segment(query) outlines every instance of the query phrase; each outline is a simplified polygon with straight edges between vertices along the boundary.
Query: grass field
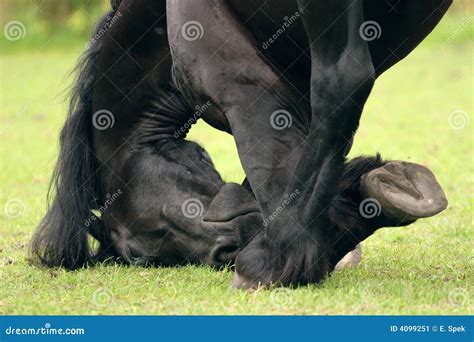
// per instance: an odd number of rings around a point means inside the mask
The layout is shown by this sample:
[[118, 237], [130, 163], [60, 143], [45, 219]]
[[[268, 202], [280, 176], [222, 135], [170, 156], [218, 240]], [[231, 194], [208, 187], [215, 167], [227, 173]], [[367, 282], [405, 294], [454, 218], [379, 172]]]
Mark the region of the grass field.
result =
[[[206, 267], [187, 267], [170, 269], [106, 266], [71, 272], [41, 269], [28, 264], [27, 249], [32, 232], [45, 211], [45, 198], [49, 180], [56, 157], [58, 133], [65, 116], [64, 91], [70, 80], [66, 78], [84, 43], [64, 48], [45, 47], [32, 49], [8, 48], [8, 42], [2, 42], [1, 68], [0, 145], [1, 180], [0, 207], [0, 314], [460, 314], [473, 313], [474, 260], [473, 247], [473, 193], [472, 62], [471, 27], [465, 24], [466, 17], [447, 17], [434, 35], [406, 60], [383, 76], [378, 82], [367, 105], [351, 156], [381, 152], [385, 158], [406, 160], [421, 163], [431, 168], [444, 188], [450, 201], [449, 208], [439, 216], [421, 221], [407, 228], [381, 230], [365, 242], [363, 261], [358, 267], [337, 272], [321, 285], [292, 289], [280, 289], [250, 293], [229, 288], [232, 272], [212, 270]], [[192, 138], [206, 146], [226, 180], [241, 182], [243, 175], [232, 139], [199, 123], [192, 131]]]

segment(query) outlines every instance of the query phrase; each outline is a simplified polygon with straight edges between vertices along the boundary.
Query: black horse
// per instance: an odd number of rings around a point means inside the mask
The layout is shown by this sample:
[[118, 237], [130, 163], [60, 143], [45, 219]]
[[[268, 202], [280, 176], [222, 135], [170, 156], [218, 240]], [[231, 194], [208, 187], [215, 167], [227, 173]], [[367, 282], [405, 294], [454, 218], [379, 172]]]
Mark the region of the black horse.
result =
[[[218, 266], [236, 263], [235, 287], [250, 287], [273, 284], [296, 285], [319, 282], [332, 271], [343, 257], [379, 228], [405, 226], [420, 218], [435, 215], [447, 207], [447, 201], [433, 174], [423, 166], [397, 161], [387, 162], [376, 156], [346, 160], [365, 103], [377, 77], [406, 56], [430, 33], [450, 6], [451, 0], [400, 0], [395, 2], [371, 0], [340, 0], [331, 2], [320, 0], [156, 0], [111, 1], [113, 10], [102, 19], [79, 65], [68, 118], [61, 134], [61, 150], [53, 181], [54, 198], [33, 239], [33, 253], [45, 266], [77, 269], [95, 260], [118, 259], [130, 264], [171, 266], [189, 263], [202, 263]], [[198, 145], [185, 139], [190, 126], [199, 118], [234, 136], [247, 178], [243, 184], [224, 183], [206, 152]], [[90, 235], [100, 242], [100, 248], [94, 252], [90, 246]]]

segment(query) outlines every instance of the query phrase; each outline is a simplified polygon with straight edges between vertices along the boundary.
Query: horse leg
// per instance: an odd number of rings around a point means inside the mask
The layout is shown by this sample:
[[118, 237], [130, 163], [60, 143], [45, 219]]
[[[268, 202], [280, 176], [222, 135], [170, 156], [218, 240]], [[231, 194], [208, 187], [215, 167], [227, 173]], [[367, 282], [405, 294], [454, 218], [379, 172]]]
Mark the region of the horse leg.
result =
[[[323, 113], [314, 113], [311, 131], [308, 139], [309, 110], [296, 101], [296, 97], [257, 51], [249, 34], [221, 1], [204, 0], [187, 3], [169, 0], [167, 8], [169, 39], [174, 62], [174, 74], [178, 85], [191, 103], [201, 103], [208, 99], [225, 114], [229, 127], [236, 141], [240, 157], [250, 185], [260, 206], [263, 216], [269, 221], [265, 230], [249, 243], [237, 258], [236, 269], [242, 285], [249, 286], [279, 282], [287, 284], [319, 281], [331, 270], [329, 240], [318, 227], [314, 228], [313, 218], [318, 216], [329, 231], [332, 226], [327, 214], [322, 213], [330, 206], [332, 193], [336, 188], [343, 168], [344, 152], [353, 133], [361, 110], [350, 101], [344, 102], [345, 109], [335, 118], [329, 117], [333, 108], [339, 101], [341, 96], [346, 97], [356, 88], [355, 101], [364, 103], [368, 90], [358, 91], [358, 82], [365, 82], [367, 70], [351, 60], [349, 53], [337, 67], [323, 63], [324, 77], [321, 81], [329, 89], [318, 103], [323, 106]], [[186, 35], [186, 29], [192, 24], [197, 31], [195, 38]], [[312, 197], [313, 191], [327, 202], [322, 205], [315, 205], [316, 201]], [[362, 57], [367, 59], [368, 50], [353, 49], [352, 54], [367, 52]], [[288, 197], [293, 198], [282, 213], [280, 209]], [[334, 34], [326, 38], [324, 48], [331, 45]], [[328, 178], [332, 182], [317, 181], [318, 174]], [[330, 154], [335, 154], [325, 165], [319, 165]], [[216, 17], [220, 25], [220, 30], [214, 30]], [[333, 54], [327, 57], [327, 63], [336, 58]], [[373, 76], [369, 69], [368, 81], [373, 82]], [[342, 123], [345, 129], [341, 130], [336, 123]], [[323, 86], [317, 88], [324, 95]], [[333, 146], [341, 140], [341, 146]], [[361, 44], [366, 43], [359, 38]]]
[[[296, 179], [306, 179], [314, 186], [313, 191], [308, 197], [301, 196], [301, 200], [306, 204], [307, 226], [310, 230], [319, 232], [320, 236], [328, 242], [322, 255], [317, 261], [311, 260], [305, 276], [320, 278], [324, 275], [326, 263], [319, 261], [327, 257], [330, 268], [358, 243], [372, 234], [377, 229], [384, 226], [402, 226], [410, 223], [418, 218], [431, 216], [445, 209], [447, 204], [444, 194], [431, 172], [422, 166], [400, 162], [389, 163], [364, 175], [361, 186], [368, 200], [376, 201], [383, 213], [379, 220], [368, 222], [367, 217], [354, 223], [349, 233], [327, 228], [331, 226], [331, 221], [324, 217], [328, 204], [335, 200], [333, 187], [343, 174], [341, 169], [344, 147], [357, 128], [361, 112], [376, 77], [376, 73], [368, 43], [360, 33], [364, 20], [363, 1], [344, 1], [330, 7], [317, 0], [299, 0], [298, 4], [310, 43], [312, 62], [311, 90], [312, 118], [312, 127], [307, 144], [318, 145], [318, 153], [312, 156], [308, 152], [304, 154], [296, 170]], [[315, 212], [321, 217], [312, 226], [310, 215]], [[413, 39], [414, 48], [429, 31]], [[338, 220], [345, 225], [350, 226], [350, 217], [345, 217]], [[291, 277], [291, 265], [285, 275], [294, 279], [298, 276]], [[312, 169], [319, 170], [314, 174], [307, 173]], [[359, 217], [364, 215], [359, 206]], [[429, 24], [434, 26], [439, 19]]]
[[[278, 235], [284, 241], [290, 244], [300, 231], [294, 222], [272, 221], [284, 201], [298, 196], [305, 186], [291, 188], [287, 187], [304, 148], [310, 119], [310, 108], [299, 102], [285, 82], [262, 56], [254, 44], [251, 34], [235, 18], [224, 2], [213, 0], [201, 0], [189, 2], [167, 0], [169, 38], [174, 64], [174, 75], [181, 90], [191, 103], [201, 103], [208, 100], [225, 115], [228, 126], [235, 139], [242, 164], [263, 216], [269, 221], [262, 234]], [[239, 254], [236, 263], [237, 272], [241, 273], [241, 268], [252, 268], [253, 274], [247, 276], [255, 283], [269, 283], [275, 263], [270, 252], [277, 252], [278, 247], [268, 243], [265, 247], [258, 250], [261, 254], [254, 254], [244, 262]], [[196, 39], [186, 35], [186, 30], [192, 23], [197, 31]], [[242, 251], [254, 250], [254, 238]], [[300, 249], [299, 253], [304, 255], [305, 251]], [[219, 29], [214, 29], [218, 21]]]
[[[334, 270], [339, 270], [347, 266], [358, 264], [361, 260], [362, 252], [360, 243], [380, 228], [391, 227], [402, 227], [410, 225], [418, 219], [436, 215], [447, 207], [447, 200], [441, 187], [432, 173], [425, 167], [411, 163], [395, 161], [385, 161], [378, 155], [374, 157], [359, 157], [346, 162], [342, 178], [338, 188], [337, 193], [329, 208], [330, 222], [335, 233], [331, 247], [337, 252], [334, 256], [332, 263], [338, 262]], [[251, 192], [253, 192], [246, 178], [242, 184]], [[355, 249], [351, 250], [355, 244]]]
[[[337, 234], [328, 213], [335, 196], [343, 173], [345, 152], [358, 125], [361, 113], [375, 80], [375, 75], [367, 42], [363, 40], [359, 34], [359, 27], [364, 22], [362, 1], [339, 1], [333, 4], [318, 0], [308, 1], [301, 0], [298, 4], [310, 43], [312, 64], [311, 87], [311, 98], [312, 116], [310, 130], [301, 159], [297, 166], [287, 190], [302, 189], [301, 194], [277, 220], [279, 226], [292, 224], [293, 230], [287, 229], [286, 234], [276, 234], [275, 229], [267, 231], [266, 235], [254, 240], [238, 256], [236, 286], [256, 286], [256, 281], [264, 283], [302, 284], [317, 282], [323, 279], [335, 266], [334, 260], [341, 258], [341, 253], [335, 249], [334, 242]], [[257, 255], [274, 261], [271, 269], [262, 272], [256, 269], [251, 261]], [[357, 245], [353, 244], [347, 252]]]
[[322, 1], [300, 0], [298, 5], [310, 44], [311, 58], [311, 100], [312, 114], [311, 127], [307, 142], [308, 147], [316, 148], [316, 153], [307, 147], [297, 167], [290, 187], [305, 187], [305, 191], [295, 204], [305, 208], [298, 213], [305, 230], [301, 237], [317, 241], [316, 247], [308, 248], [307, 254], [299, 258], [294, 256], [296, 252], [290, 250], [291, 259], [298, 261], [299, 268], [286, 261], [279, 277], [285, 282], [296, 283], [319, 282], [342, 256], [355, 247], [358, 239], [351, 241], [350, 247], [342, 251], [334, 243], [337, 239], [337, 231], [333, 228], [328, 209], [334, 200], [338, 186], [344, 171], [343, 167], [346, 148], [358, 126], [363, 107], [369, 95], [375, 80], [375, 74], [367, 43], [360, 36], [358, 30], [364, 19], [362, 1], [340, 1], [329, 6]]
[[[372, 25], [372, 36], [367, 38], [371, 41], [369, 46], [377, 77], [407, 56], [423, 41], [436, 26], [452, 4], [452, 0], [441, 0], [413, 1], [405, 0], [392, 2], [388, 1], [366, 0], [364, 4], [366, 24]], [[430, 171], [418, 165], [400, 162], [396, 162], [389, 165], [390, 170], [382, 166], [379, 171], [374, 171], [365, 183], [367, 197], [365, 204], [371, 206], [374, 210], [375, 219], [381, 227], [397, 225], [407, 225], [419, 218], [431, 216], [445, 209], [447, 205], [447, 200], [441, 188]], [[361, 248], [358, 244], [356, 250], [348, 253], [336, 266], [336, 270], [360, 262], [361, 254]], [[393, 185], [400, 184], [405, 184], [404, 188], [400, 187], [393, 193], [393, 187], [388, 191], [383, 191], [381, 184], [386, 183], [387, 174]], [[387, 206], [391, 208], [389, 223], [383, 220], [386, 216]], [[410, 176], [405, 178], [406, 172], [400, 177], [400, 170], [409, 170]], [[399, 198], [386, 198], [390, 193], [399, 195]], [[414, 182], [416, 174], [424, 176]], [[348, 243], [347, 239], [338, 239], [339, 242]], [[338, 246], [341, 252], [346, 249], [342, 246]], [[348, 224], [346, 215], [345, 219], [344, 227]], [[384, 213], [377, 211], [382, 207]], [[347, 235], [347, 231], [340, 234]], [[374, 26], [374, 21], [379, 27]], [[410, 192], [415, 195], [410, 196]], [[414, 198], [417, 203], [413, 203]]]
[[[285, 188], [299, 158], [307, 131], [307, 109], [297, 102], [297, 98], [259, 53], [252, 40], [251, 36], [222, 1], [212, 0], [199, 0], [191, 2], [169, 0], [167, 9], [170, 45], [174, 62], [174, 75], [180, 89], [191, 103], [200, 103], [210, 100], [219, 114], [224, 113], [223, 120], [235, 138], [240, 158], [252, 189], [264, 215], [269, 216], [279, 204], [285, 192]], [[202, 30], [198, 41], [186, 36], [186, 31], [193, 23], [196, 30]], [[207, 113], [203, 117], [207, 122], [212, 114]], [[220, 29], [215, 29], [217, 20]]]
[[[335, 197], [330, 206], [329, 210], [330, 222], [335, 233], [330, 246], [336, 251], [331, 261], [332, 265], [336, 263], [335, 270], [358, 264], [361, 260], [362, 250], [360, 243], [370, 236], [378, 229], [388, 227], [403, 227], [414, 223], [417, 219], [433, 216], [444, 210], [447, 206], [447, 200], [441, 187], [436, 180], [435, 176], [425, 167], [411, 163], [396, 161], [383, 161], [379, 155], [372, 157], [359, 157], [345, 163], [344, 172]], [[247, 179], [242, 183], [250, 192], [252, 190]]]
[[[332, 212], [334, 216], [342, 213], [341, 208], [352, 202], [352, 207], [340, 221], [337, 227], [345, 227], [337, 239], [339, 246], [335, 249], [343, 252], [346, 248], [340, 244], [348, 244], [348, 238], [344, 236], [361, 238], [365, 234], [349, 233], [350, 229], [355, 226], [364, 227], [363, 231], [369, 227], [376, 228], [396, 225], [400, 226], [410, 224], [418, 218], [431, 216], [445, 209], [447, 205], [447, 200], [441, 188], [430, 171], [418, 165], [400, 162], [390, 163], [391, 171], [381, 165], [379, 171], [374, 171], [364, 185], [366, 189], [364, 193], [368, 198], [360, 197], [355, 203], [351, 201], [347, 202], [347, 198], [357, 198], [359, 188], [352, 192], [351, 196], [341, 196], [341, 200], [335, 201], [340, 209]], [[365, 0], [364, 5], [366, 22], [372, 26], [372, 37], [367, 37], [370, 41], [369, 46], [377, 77], [407, 56], [423, 41], [436, 26], [452, 4], [452, 0], [403, 1], [389, 1]], [[359, 243], [356, 249], [348, 253], [337, 264], [334, 270], [339, 270], [347, 266], [359, 263], [361, 259], [362, 251]], [[357, 213], [357, 203], [365, 200], [368, 207], [374, 212], [370, 213], [371, 221], [369, 225], [357, 221], [357, 215], [347, 215]], [[394, 194], [403, 195], [398, 198], [387, 198], [387, 194], [394, 193], [392, 187], [390, 192], [383, 191], [381, 184], [386, 183], [387, 175], [393, 185], [405, 184], [405, 188], [399, 187]], [[405, 177], [406, 172], [400, 177], [400, 171], [410, 169], [411, 177]], [[415, 174], [424, 175], [414, 182]], [[414, 191], [406, 191], [408, 183], [408, 189], [415, 190], [415, 196], [409, 196]], [[387, 205], [392, 212], [387, 216]], [[348, 217], [356, 218], [349, 223]], [[375, 22], [379, 27], [374, 26], [370, 21]], [[343, 179], [342, 184], [348, 184]], [[418, 212], [412, 212], [415, 207]], [[417, 203], [413, 206], [414, 198]]]
[[[343, 171], [345, 151], [357, 126], [362, 107], [374, 82], [375, 76], [367, 44], [359, 35], [359, 28], [363, 21], [362, 9], [359, 1], [352, 7], [347, 3], [329, 6], [314, 5], [306, 19], [308, 31], [312, 41], [321, 36], [317, 44], [312, 44], [313, 71], [312, 104], [313, 114], [310, 121], [306, 113], [307, 109], [295, 100], [295, 96], [258, 52], [249, 34], [222, 2], [208, 0], [189, 3], [168, 0], [169, 37], [174, 63], [174, 74], [179, 87], [191, 103], [200, 103], [209, 99], [222, 112], [236, 141], [240, 157], [249, 182], [265, 218], [272, 218], [264, 231], [239, 254], [236, 264], [242, 286], [252, 286], [275, 282], [299, 284], [319, 281], [333, 269], [335, 257], [341, 254], [332, 247], [336, 235], [328, 213]], [[296, 198], [281, 213], [282, 202], [295, 194]], [[186, 35], [187, 29], [193, 25], [197, 32], [195, 37]], [[282, 114], [283, 126], [272, 120]], [[217, 19], [220, 30], [211, 30]]]
[[[425, 167], [411, 163], [395, 161], [384, 161], [377, 155], [376, 157], [362, 157], [356, 158], [346, 163], [344, 171], [337, 194], [329, 210], [329, 215], [334, 226], [334, 233], [332, 246], [335, 253], [331, 262], [333, 264], [337, 262], [357, 244], [364, 240], [380, 228], [389, 227], [402, 227], [412, 224], [418, 219], [436, 215], [447, 207], [447, 201], [443, 191], [433, 174]], [[360, 249], [354, 255], [360, 260]], [[336, 269], [340, 268], [340, 261]]]
[[[372, 25], [373, 35], [369, 35], [366, 39], [370, 40], [369, 47], [371, 54], [377, 77], [385, 71], [403, 59], [417, 47], [429, 34], [436, 26], [452, 4], [453, 0], [421, 0], [417, 1], [405, 0], [384, 1], [372, 0], [364, 0], [364, 11], [367, 28]], [[362, 28], [360, 33], [364, 34]]]

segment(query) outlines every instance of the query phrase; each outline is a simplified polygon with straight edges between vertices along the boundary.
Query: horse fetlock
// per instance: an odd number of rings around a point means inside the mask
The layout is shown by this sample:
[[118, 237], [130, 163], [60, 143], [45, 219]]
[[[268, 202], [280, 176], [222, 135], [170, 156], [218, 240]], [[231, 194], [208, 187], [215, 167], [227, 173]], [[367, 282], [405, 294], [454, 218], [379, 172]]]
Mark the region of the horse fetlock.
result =
[[267, 231], [266, 235], [262, 234], [255, 239], [245, 248], [240, 252], [236, 260], [236, 275], [232, 286], [242, 288], [248, 288], [267, 287], [275, 285], [292, 286], [304, 285], [312, 283], [319, 283], [329, 274], [332, 269], [330, 259], [332, 253], [330, 247], [325, 244], [324, 240], [306, 232], [294, 235], [290, 238], [280, 239], [281, 240], [272, 239]]

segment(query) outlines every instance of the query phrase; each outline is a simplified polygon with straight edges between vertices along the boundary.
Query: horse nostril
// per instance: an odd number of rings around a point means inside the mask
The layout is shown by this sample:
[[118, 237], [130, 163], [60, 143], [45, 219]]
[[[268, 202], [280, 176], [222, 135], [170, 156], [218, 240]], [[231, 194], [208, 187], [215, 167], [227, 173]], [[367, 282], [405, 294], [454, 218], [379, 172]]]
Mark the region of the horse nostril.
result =
[[216, 246], [212, 249], [211, 254], [211, 262], [213, 266], [219, 267], [230, 264], [230, 263], [234, 262], [237, 255], [239, 251], [239, 243], [235, 237], [226, 237], [220, 236], [216, 242]]

